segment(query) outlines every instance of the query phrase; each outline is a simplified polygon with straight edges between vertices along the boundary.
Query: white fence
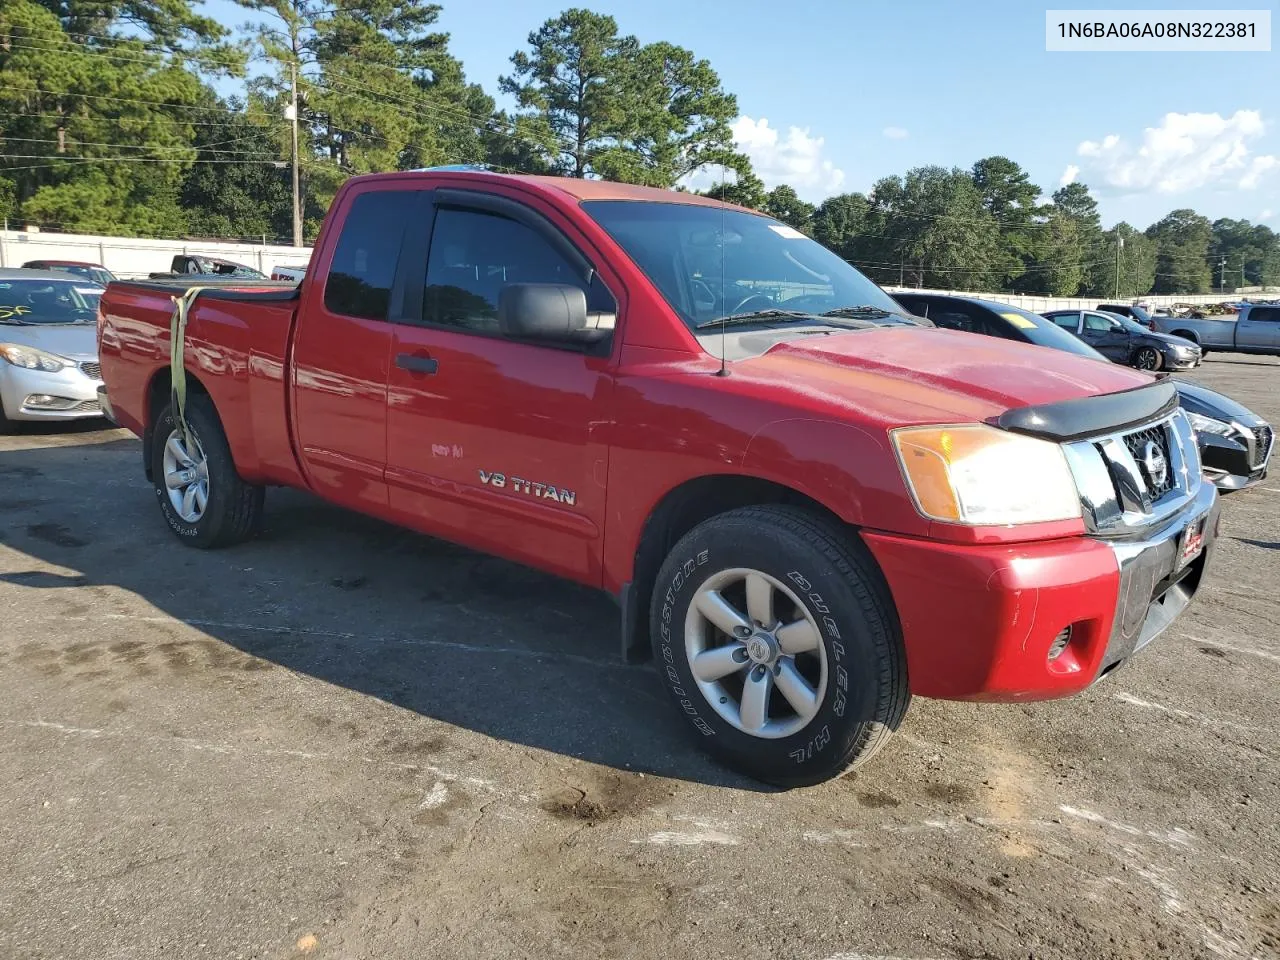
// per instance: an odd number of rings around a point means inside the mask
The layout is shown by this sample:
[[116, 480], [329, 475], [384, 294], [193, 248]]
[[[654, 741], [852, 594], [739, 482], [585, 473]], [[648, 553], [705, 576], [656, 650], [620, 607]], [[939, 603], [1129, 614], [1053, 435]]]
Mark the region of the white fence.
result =
[[1135, 298], [1122, 297], [1117, 300], [1110, 297], [1055, 297], [1032, 295], [929, 289], [919, 289], [912, 287], [886, 286], [886, 290], [891, 293], [927, 293], [980, 298], [1010, 304], [1037, 313], [1059, 309], [1091, 309], [1103, 304], [1131, 304], [1138, 303], [1151, 308], [1171, 305], [1175, 303], [1197, 305], [1240, 301], [1245, 295], [1258, 300], [1267, 295], [1226, 293], [1195, 295], [1190, 294], [1168, 295], [1147, 295]]
[[168, 271], [175, 253], [220, 258], [245, 264], [269, 275], [274, 267], [307, 264], [312, 253], [309, 247], [206, 241], [159, 240], [5, 230], [0, 232], [0, 267], [18, 267], [31, 260], [74, 260], [101, 264], [121, 278], [145, 278], [149, 273]]

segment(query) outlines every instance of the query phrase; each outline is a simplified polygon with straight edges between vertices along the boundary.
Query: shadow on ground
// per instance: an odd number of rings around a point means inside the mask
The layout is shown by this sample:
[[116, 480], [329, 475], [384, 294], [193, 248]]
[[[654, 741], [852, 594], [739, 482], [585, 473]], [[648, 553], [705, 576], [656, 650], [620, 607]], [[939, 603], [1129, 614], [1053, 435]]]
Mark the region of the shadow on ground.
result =
[[[113, 431], [96, 444], [77, 436], [42, 438], [39, 448], [17, 436], [0, 448], [0, 540], [14, 552], [0, 581], [41, 592], [40, 602], [32, 602], [31, 639], [55, 643], [59, 618], [137, 620], [141, 631], [162, 613], [271, 664], [275, 664], [495, 738], [613, 767], [717, 785], [762, 789], [708, 761], [693, 742], [649, 665], [625, 666], [618, 655], [619, 609], [605, 594], [342, 510], [296, 491], [268, 491], [265, 534], [251, 543], [212, 553], [185, 548], [169, 533], [141, 471], [140, 444]], [[145, 601], [112, 602], [101, 586], [117, 587]], [[194, 667], [174, 684], [218, 682]], [[42, 561], [23, 570], [24, 558]]]

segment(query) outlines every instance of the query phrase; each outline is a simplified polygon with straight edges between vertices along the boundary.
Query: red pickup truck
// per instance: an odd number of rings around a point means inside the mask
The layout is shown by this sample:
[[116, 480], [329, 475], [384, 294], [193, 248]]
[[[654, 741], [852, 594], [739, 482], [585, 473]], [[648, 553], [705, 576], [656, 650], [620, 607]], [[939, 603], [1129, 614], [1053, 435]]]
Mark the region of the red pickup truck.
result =
[[103, 298], [98, 326], [106, 412], [143, 439], [144, 466], [167, 522], [184, 542], [202, 548], [238, 543], [258, 530], [266, 486], [302, 487], [338, 504], [608, 591], [620, 601], [622, 653], [635, 661], [651, 651], [663, 682], [700, 742], [734, 768], [778, 785], [814, 784], [870, 757], [901, 722], [911, 696], [1016, 702], [1081, 692], [1165, 629], [1198, 589], [1219, 521], [1215, 488], [1202, 481], [1195, 440], [1170, 383], [1116, 365], [936, 328], [910, 315], [850, 265], [793, 229], [757, 213], [686, 194], [600, 182], [459, 171], [421, 171], [353, 178], [338, 192], [301, 285], [228, 285], [195, 294], [182, 343], [185, 418], [175, 412], [170, 319], [182, 283], [114, 282]]

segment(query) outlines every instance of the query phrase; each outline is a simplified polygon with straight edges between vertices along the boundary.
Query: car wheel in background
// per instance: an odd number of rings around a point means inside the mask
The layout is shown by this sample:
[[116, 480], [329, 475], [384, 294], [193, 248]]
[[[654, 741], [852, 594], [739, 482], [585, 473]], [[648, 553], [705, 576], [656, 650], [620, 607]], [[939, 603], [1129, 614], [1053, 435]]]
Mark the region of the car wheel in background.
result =
[[889, 592], [873, 559], [861, 544], [817, 514], [802, 509], [772, 505], [738, 509], [713, 517], [694, 528], [673, 548], [660, 571], [651, 604], [652, 640], [658, 671], [699, 744], [738, 772], [783, 787], [810, 785], [835, 777], [874, 755], [900, 723], [910, 699], [902, 637]]
[[1133, 366], [1141, 370], [1154, 371], [1159, 370], [1162, 365], [1162, 356], [1156, 348], [1148, 346], [1144, 346], [1135, 351], [1132, 362]]

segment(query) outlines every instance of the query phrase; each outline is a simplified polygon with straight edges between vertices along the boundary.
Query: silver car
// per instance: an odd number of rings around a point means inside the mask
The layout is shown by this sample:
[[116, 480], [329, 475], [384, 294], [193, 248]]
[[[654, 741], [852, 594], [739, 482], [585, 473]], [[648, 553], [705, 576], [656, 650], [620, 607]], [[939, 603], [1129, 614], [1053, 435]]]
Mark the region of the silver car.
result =
[[96, 340], [96, 308], [101, 290], [79, 278], [51, 271], [0, 268], [0, 430], [9, 421], [61, 421], [101, 416], [96, 392], [101, 382]]

